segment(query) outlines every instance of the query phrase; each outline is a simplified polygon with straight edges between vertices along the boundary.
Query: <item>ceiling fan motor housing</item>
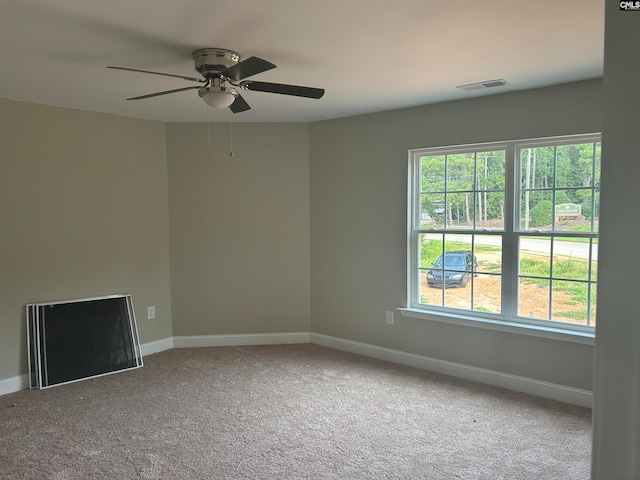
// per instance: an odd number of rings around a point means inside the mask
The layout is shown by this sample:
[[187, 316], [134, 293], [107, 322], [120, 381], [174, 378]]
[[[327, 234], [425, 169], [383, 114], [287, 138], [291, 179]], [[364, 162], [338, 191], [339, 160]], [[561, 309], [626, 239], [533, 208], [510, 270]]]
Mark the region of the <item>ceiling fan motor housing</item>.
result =
[[219, 73], [237, 64], [240, 60], [240, 55], [233, 51], [225, 49], [213, 48], [204, 48], [195, 50], [192, 53], [196, 71], [197, 71], [206, 78], [219, 75]]

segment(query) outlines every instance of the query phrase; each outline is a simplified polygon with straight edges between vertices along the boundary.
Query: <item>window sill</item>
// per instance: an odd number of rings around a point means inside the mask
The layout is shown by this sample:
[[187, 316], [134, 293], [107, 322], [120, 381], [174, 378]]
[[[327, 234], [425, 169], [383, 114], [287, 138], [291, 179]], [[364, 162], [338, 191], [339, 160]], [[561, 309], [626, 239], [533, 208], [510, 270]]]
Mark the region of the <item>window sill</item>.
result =
[[566, 329], [510, 322], [478, 317], [473, 317], [455, 314], [409, 308], [399, 308], [399, 310], [404, 317], [416, 318], [447, 323], [510, 333], [533, 336], [576, 343], [591, 345], [595, 345], [595, 333], [584, 332]]

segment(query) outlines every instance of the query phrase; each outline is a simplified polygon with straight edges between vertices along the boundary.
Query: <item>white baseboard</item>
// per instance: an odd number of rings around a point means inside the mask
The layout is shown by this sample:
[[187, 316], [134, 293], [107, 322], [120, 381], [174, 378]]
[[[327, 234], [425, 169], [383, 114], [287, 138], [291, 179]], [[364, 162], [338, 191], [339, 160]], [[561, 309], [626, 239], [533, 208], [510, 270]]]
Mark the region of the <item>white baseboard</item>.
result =
[[[0, 396], [29, 388], [29, 379], [28, 374], [12, 377], [5, 379], [0, 379]], [[142, 356], [144, 356], [159, 352], [173, 348], [173, 337], [143, 344], [140, 347]]]
[[567, 403], [592, 408], [592, 392], [584, 390], [504, 373], [437, 359], [405, 352], [320, 334], [311, 333], [311, 343], [404, 365], [479, 382]]
[[142, 356], [150, 355], [156, 353], [174, 348], [174, 344], [173, 337], [166, 338], [156, 341], [145, 343], [140, 346]]
[[311, 334], [308, 332], [286, 332], [284, 333], [241, 334], [212, 335], [196, 336], [181, 336], [173, 337], [173, 344], [174, 348], [196, 347], [223, 346], [262, 345], [310, 343], [310, 338]]
[[[144, 356], [174, 348], [221, 346], [265, 345], [311, 343], [404, 365], [475, 381], [581, 406], [592, 408], [592, 392], [528, 378], [470, 366], [349, 340], [310, 332], [287, 332], [281, 333], [209, 335], [197, 336], [177, 336], [142, 344], [141, 351]], [[27, 374], [0, 380], [0, 396], [28, 388], [28, 376]]]
[[27, 374], [23, 375], [12, 377], [5, 379], [0, 379], [0, 396], [11, 393], [17, 392], [17, 391], [29, 388], [29, 379]]

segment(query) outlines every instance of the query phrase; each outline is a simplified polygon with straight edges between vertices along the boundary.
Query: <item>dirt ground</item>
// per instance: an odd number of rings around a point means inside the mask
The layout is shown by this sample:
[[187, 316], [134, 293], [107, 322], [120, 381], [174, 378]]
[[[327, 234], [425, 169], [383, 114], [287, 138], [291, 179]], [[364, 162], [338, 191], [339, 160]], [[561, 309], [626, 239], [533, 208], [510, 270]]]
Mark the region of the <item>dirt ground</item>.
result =
[[[478, 311], [500, 313], [501, 285], [501, 277], [480, 274], [476, 277], [472, 277], [465, 288], [444, 288], [444, 304], [443, 300], [443, 289], [428, 287], [426, 281], [426, 274], [421, 277], [421, 290], [423, 301], [429, 304], [442, 305], [456, 308], [471, 309], [471, 294], [473, 289], [474, 304], [473, 309]], [[549, 319], [549, 298], [547, 290], [537, 285], [523, 283], [520, 288], [520, 315], [541, 319]], [[582, 323], [573, 318], [559, 314], [559, 312], [575, 311], [581, 307], [573, 303], [571, 297], [565, 292], [554, 291], [552, 307], [554, 320], [565, 321], [575, 323]], [[500, 263], [500, 252], [482, 252], [478, 256], [481, 271], [483, 264]]]

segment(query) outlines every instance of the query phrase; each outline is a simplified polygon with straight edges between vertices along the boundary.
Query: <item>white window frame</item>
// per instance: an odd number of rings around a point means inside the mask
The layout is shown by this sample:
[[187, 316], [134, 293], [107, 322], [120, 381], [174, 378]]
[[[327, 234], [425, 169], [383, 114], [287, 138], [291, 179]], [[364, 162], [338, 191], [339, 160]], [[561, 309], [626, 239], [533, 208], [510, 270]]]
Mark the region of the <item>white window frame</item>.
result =
[[[518, 299], [519, 251], [518, 245], [520, 237], [531, 236], [532, 232], [519, 229], [519, 174], [520, 170], [518, 154], [521, 148], [549, 145], [575, 144], [591, 142], [601, 142], [601, 136], [598, 132], [588, 134], [526, 139], [520, 140], [413, 149], [409, 151], [408, 159], [407, 248], [407, 307], [400, 309], [403, 316], [425, 319], [475, 327], [589, 344], [594, 344], [595, 327], [517, 316]], [[503, 238], [502, 259], [502, 269], [501, 314], [496, 314], [418, 303], [420, 278], [418, 238], [420, 233], [440, 233], [442, 229], [435, 230], [416, 228], [419, 224], [420, 206], [420, 163], [418, 159], [426, 155], [438, 155], [478, 151], [480, 150], [505, 150], [505, 223], [503, 231], [474, 229], [465, 230], [453, 229], [453, 233], [472, 233], [476, 235], [499, 235]], [[558, 236], [572, 236], [566, 232], [545, 232]]]

